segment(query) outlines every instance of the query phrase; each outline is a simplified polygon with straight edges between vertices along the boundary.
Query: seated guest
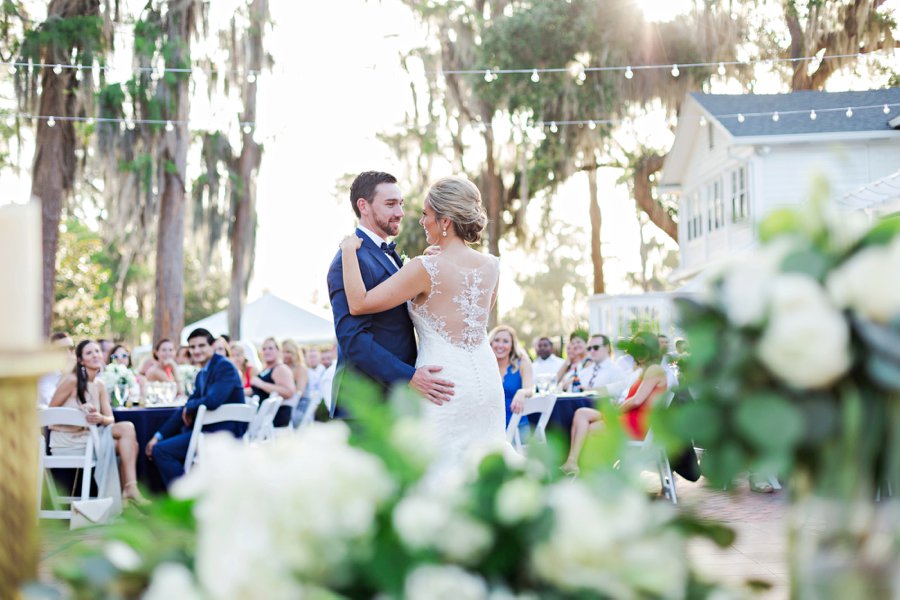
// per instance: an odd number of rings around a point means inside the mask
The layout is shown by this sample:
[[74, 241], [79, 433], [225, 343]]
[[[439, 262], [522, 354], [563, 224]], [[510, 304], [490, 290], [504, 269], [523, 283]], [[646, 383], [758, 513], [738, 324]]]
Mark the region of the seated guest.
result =
[[192, 362], [190, 350], [187, 346], [180, 346], [176, 354], [176, 363], [179, 365], [192, 365]]
[[583, 377], [581, 381], [584, 390], [596, 391], [603, 395], [617, 398], [626, 387], [630, 374], [621, 370], [612, 359], [612, 348], [608, 337], [602, 334], [594, 334], [589, 340], [587, 348], [589, 353], [590, 361], [583, 369]]
[[571, 391], [572, 384], [576, 374], [583, 384], [582, 370], [588, 364], [590, 360], [588, 356], [586, 347], [588, 339], [587, 334], [582, 331], [576, 331], [571, 334], [567, 350], [567, 356], [565, 361], [557, 372], [557, 381], [562, 389]]
[[63, 332], [55, 332], [50, 336], [50, 341], [52, 345], [57, 347], [66, 348], [68, 352], [67, 365], [60, 371], [56, 371], [46, 374], [39, 379], [38, 384], [38, 407], [44, 407], [48, 406], [65, 372], [71, 372], [74, 367], [75, 357], [74, 351], [75, 351], [74, 343], [67, 333]]
[[321, 362], [321, 351], [316, 347], [310, 347], [306, 354], [306, 361], [308, 372], [309, 381], [308, 388], [308, 396], [314, 400], [320, 400], [323, 396], [323, 392], [321, 386], [321, 379], [327, 367]]
[[213, 345], [213, 349], [214, 353], [218, 354], [226, 358], [231, 359], [230, 344], [226, 336], [220, 336], [215, 339]]
[[543, 376], [551, 376], [555, 379], [557, 373], [565, 361], [554, 353], [553, 342], [547, 337], [541, 337], [538, 341], [535, 347], [537, 356], [532, 365], [535, 378]]
[[[106, 432], [102, 430], [95, 476], [102, 494], [108, 493], [112, 487], [118, 494], [119, 482], [125, 482], [121, 487], [122, 498], [140, 503], [145, 502], [137, 486], [136, 465], [138, 447], [135, 429], [131, 422], [115, 423], [106, 386], [96, 379], [104, 364], [99, 344], [91, 340], [85, 340], [79, 343], [75, 351], [76, 364], [73, 372], [62, 379], [48, 406], [75, 408], [84, 412], [86, 421], [103, 429], [109, 427], [115, 450], [120, 458], [117, 473], [115, 457], [110, 454], [106, 455], [104, 451]], [[50, 426], [50, 453], [56, 455], [82, 454], [87, 442], [88, 430], [83, 427], [60, 425]]]
[[103, 338], [96, 340], [100, 346], [102, 352], [103, 360], [103, 364], [107, 364], [110, 362], [109, 357], [113, 348], [115, 344], [111, 340]]
[[246, 396], [252, 396], [251, 380], [257, 375], [259, 371], [253, 364], [251, 360], [247, 355], [249, 351], [255, 352], [251, 344], [236, 340], [231, 343], [230, 349], [231, 351], [231, 359], [240, 374], [244, 392]]
[[290, 339], [288, 339], [282, 342], [282, 359], [285, 365], [291, 370], [295, 386], [297, 400], [292, 417], [292, 421], [295, 425], [299, 425], [310, 401], [309, 390], [309, 372], [306, 364], [304, 355], [297, 343]]
[[[214, 337], [206, 330], [201, 328], [191, 332], [188, 341], [194, 363], [200, 367], [193, 390], [182, 411], [173, 414], [147, 444], [145, 452], [156, 464], [164, 483], [168, 487], [172, 481], [184, 474], [184, 462], [190, 440], [193, 423], [200, 405], [206, 406], [208, 410], [213, 410], [226, 403], [243, 403], [244, 399], [239, 376], [231, 361], [213, 352]], [[244, 423], [224, 422], [203, 427], [203, 432], [228, 431], [237, 437], [244, 433], [245, 427]]]
[[107, 364], [117, 364], [122, 365], [130, 369], [132, 369], [131, 355], [127, 347], [122, 344], [115, 344], [112, 348], [108, 356]]
[[[628, 352], [635, 360], [642, 373], [631, 387], [624, 401], [619, 405], [621, 422], [627, 432], [632, 438], [640, 440], [646, 436], [649, 412], [653, 402], [667, 390], [665, 370], [659, 364], [659, 344], [655, 335], [645, 332], [638, 332], [628, 344]], [[578, 460], [585, 441], [589, 433], [600, 429], [604, 426], [602, 412], [591, 408], [579, 408], [575, 413], [571, 431], [571, 443], [569, 455], [561, 468], [566, 473], [575, 474], [579, 471]]]
[[176, 351], [175, 345], [168, 339], [164, 338], [157, 342], [152, 353], [152, 359], [146, 363], [143, 370], [147, 380], [151, 382], [168, 382], [175, 383], [177, 387], [177, 393], [181, 394], [184, 389], [183, 382], [179, 379], [178, 364], [175, 359]]
[[[516, 334], [512, 327], [501, 325], [494, 328], [489, 335], [489, 342], [496, 358], [503, 385], [506, 409], [506, 421], [507, 427], [513, 413], [521, 413], [524, 407], [525, 399], [532, 396], [534, 389], [531, 364], [525, 353], [520, 351]], [[520, 439], [525, 440], [530, 433], [530, 425], [527, 419], [523, 418], [519, 423]]]
[[273, 393], [277, 393], [283, 400], [273, 423], [275, 427], [283, 427], [289, 425], [297, 399], [295, 395], [296, 389], [291, 369], [282, 362], [281, 349], [274, 338], [269, 338], [264, 341], [261, 349], [264, 366], [261, 372], [251, 380], [252, 394], [259, 397], [260, 405]]

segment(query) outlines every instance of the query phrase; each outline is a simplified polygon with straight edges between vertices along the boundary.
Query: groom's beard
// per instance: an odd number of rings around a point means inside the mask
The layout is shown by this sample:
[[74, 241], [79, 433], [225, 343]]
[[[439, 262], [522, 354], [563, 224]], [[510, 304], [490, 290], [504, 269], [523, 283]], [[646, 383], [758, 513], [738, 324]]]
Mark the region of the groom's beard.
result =
[[376, 217], [375, 219], [375, 223], [383, 232], [387, 233], [391, 237], [398, 235], [400, 224], [403, 219], [392, 219], [382, 220]]

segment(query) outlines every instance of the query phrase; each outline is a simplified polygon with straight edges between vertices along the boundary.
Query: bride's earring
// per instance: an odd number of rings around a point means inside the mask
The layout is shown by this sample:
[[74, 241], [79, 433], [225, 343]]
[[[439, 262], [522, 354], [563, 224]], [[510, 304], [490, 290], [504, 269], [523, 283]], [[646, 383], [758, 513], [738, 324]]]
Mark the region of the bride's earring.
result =
[[442, 236], [445, 237], [447, 236], [447, 231], [448, 230], [444, 229], [442, 231]]

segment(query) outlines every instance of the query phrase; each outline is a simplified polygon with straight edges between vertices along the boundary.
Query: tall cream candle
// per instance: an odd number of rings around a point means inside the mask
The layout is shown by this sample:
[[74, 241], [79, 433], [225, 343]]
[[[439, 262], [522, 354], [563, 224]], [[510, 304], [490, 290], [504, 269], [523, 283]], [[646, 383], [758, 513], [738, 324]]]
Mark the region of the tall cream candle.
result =
[[41, 218], [39, 202], [33, 201], [26, 204], [8, 204], [0, 207], [0, 278], [4, 289], [0, 293], [0, 351], [16, 351], [36, 349], [42, 346], [42, 301]]

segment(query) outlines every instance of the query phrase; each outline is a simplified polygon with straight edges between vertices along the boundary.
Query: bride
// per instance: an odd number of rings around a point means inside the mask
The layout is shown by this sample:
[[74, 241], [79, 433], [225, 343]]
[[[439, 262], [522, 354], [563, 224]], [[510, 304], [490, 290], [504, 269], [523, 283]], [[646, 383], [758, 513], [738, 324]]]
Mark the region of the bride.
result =
[[435, 364], [443, 366], [441, 374], [455, 384], [454, 396], [446, 403], [423, 403], [423, 417], [437, 436], [443, 458], [450, 464], [458, 463], [469, 453], [504, 442], [505, 407], [502, 384], [487, 337], [488, 316], [497, 296], [499, 265], [497, 257], [476, 251], [467, 245], [478, 242], [487, 222], [478, 187], [463, 177], [445, 177], [434, 184], [427, 194], [420, 223], [425, 230], [427, 243], [441, 248], [439, 252], [418, 257], [408, 262], [393, 276], [371, 290], [365, 290], [356, 253], [363, 241], [356, 235], [348, 236], [342, 243], [343, 280], [350, 311], [353, 315], [378, 313], [406, 303], [417, 334], [419, 346], [416, 366]]

